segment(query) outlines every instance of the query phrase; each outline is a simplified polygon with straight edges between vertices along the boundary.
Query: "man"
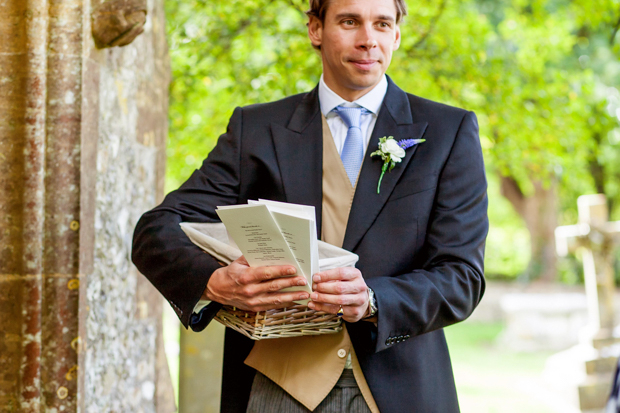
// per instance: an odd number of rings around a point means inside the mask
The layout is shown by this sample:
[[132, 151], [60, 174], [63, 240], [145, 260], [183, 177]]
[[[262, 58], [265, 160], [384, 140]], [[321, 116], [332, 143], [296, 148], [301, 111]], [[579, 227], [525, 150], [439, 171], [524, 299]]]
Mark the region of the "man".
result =
[[[250, 268], [243, 257], [226, 267], [194, 246], [179, 228], [180, 221], [216, 222], [215, 206], [245, 203], [249, 199], [261, 198], [316, 206], [318, 229], [321, 238], [360, 255], [356, 268], [321, 272], [314, 276], [310, 308], [333, 313], [342, 312], [346, 327], [341, 337], [334, 335], [260, 341], [256, 343], [227, 328], [225, 341], [222, 404], [223, 412], [264, 411], [345, 411], [335, 406], [350, 405], [353, 412], [459, 412], [447, 346], [442, 328], [469, 317], [484, 292], [483, 265], [484, 244], [488, 228], [486, 183], [475, 114], [405, 94], [384, 74], [400, 41], [399, 21], [406, 12], [403, 0], [310, 0], [308, 36], [323, 58], [323, 77], [314, 91], [270, 103], [235, 109], [226, 132], [200, 168], [178, 190], [169, 194], [161, 205], [144, 215], [135, 230], [133, 261], [170, 302], [184, 325], [200, 331], [223, 304], [254, 311], [290, 306], [292, 301], [309, 298], [306, 292], [280, 292], [284, 288], [306, 282], [290, 266]], [[377, 189], [384, 161], [370, 156], [383, 136], [426, 141], [410, 148], [392, 171], [386, 173]], [[346, 352], [347, 363], [332, 357], [331, 345], [340, 346], [352, 343]], [[349, 358], [357, 369], [352, 392], [345, 381]], [[198, 314], [192, 312], [200, 298], [213, 301]], [[325, 370], [337, 372], [326, 380]]]

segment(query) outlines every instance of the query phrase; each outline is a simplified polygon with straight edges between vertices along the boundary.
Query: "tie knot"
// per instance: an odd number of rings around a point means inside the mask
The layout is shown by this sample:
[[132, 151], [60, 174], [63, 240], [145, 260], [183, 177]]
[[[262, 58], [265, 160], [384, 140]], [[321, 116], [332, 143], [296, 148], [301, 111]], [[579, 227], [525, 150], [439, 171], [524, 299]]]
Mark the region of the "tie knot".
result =
[[361, 118], [362, 114], [370, 113], [368, 110], [362, 107], [349, 107], [337, 106], [334, 110], [341, 118], [347, 126], [348, 128], [355, 127], [360, 128], [361, 122]]

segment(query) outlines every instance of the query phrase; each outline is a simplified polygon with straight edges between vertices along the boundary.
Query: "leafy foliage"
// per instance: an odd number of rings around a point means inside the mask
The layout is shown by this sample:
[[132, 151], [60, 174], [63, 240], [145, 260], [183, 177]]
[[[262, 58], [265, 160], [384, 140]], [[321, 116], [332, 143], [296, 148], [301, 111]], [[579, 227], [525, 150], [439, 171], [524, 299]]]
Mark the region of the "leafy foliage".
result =
[[[401, 49], [396, 52], [388, 74], [404, 89], [417, 95], [476, 111], [479, 119], [483, 148], [489, 173], [512, 177], [525, 195], [532, 194], [534, 181], [560, 182], [560, 223], [573, 223], [577, 220], [575, 198], [582, 193], [605, 192], [615, 203], [615, 218], [619, 220], [620, 182], [620, 93], [617, 88], [620, 72], [620, 34], [620, 0], [417, 0], [409, 2], [409, 15], [401, 25], [402, 39]], [[309, 90], [315, 86], [321, 74], [321, 60], [307, 39], [305, 10], [308, 2], [300, 0], [167, 0], [166, 5], [172, 72], [167, 188], [172, 189], [184, 181], [206, 156], [226, 126], [229, 117], [236, 106], [270, 101]], [[513, 251], [496, 251], [496, 246], [524, 239], [523, 226], [500, 198], [497, 184], [490, 191], [492, 228], [487, 266], [499, 274], [514, 276], [523, 271], [529, 252], [523, 251], [522, 241], [513, 244]]]
[[215, 144], [217, 136], [224, 132], [227, 122], [235, 107], [278, 99], [289, 95], [308, 91], [318, 82], [321, 72], [320, 58], [312, 49], [306, 34], [306, 19], [301, 2], [242, 0], [216, 1], [174, 1], [166, 1], [167, 20], [173, 76], [170, 92], [170, 138], [168, 146], [168, 159], [167, 188], [172, 189], [182, 183], [201, 162]]

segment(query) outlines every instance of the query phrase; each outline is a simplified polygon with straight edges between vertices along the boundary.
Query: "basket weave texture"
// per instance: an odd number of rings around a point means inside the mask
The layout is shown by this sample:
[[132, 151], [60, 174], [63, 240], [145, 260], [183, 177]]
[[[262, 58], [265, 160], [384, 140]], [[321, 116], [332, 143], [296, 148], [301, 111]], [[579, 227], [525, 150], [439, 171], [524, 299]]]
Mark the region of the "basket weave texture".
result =
[[304, 305], [298, 305], [287, 308], [271, 310], [264, 312], [251, 312], [234, 308], [236, 307], [224, 306], [217, 314], [215, 319], [222, 324], [254, 340], [291, 337], [337, 333], [342, 330], [341, 318], [336, 315], [312, 310]]

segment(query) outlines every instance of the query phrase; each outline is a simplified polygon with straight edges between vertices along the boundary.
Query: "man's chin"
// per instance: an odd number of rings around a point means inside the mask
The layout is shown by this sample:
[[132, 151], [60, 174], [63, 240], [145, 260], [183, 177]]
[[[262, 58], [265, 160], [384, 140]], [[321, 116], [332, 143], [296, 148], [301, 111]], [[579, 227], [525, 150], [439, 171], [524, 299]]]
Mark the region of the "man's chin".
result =
[[380, 81], [383, 75], [383, 73], [379, 74], [371, 74], [363, 76], [358, 76], [350, 78], [350, 88], [354, 90], [367, 90], [372, 88], [377, 85]]

